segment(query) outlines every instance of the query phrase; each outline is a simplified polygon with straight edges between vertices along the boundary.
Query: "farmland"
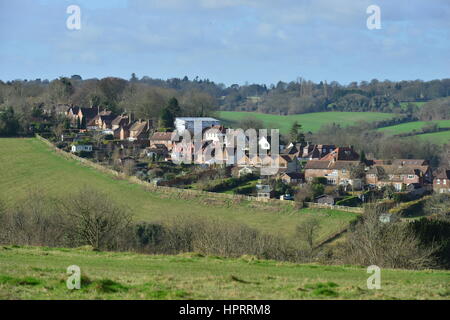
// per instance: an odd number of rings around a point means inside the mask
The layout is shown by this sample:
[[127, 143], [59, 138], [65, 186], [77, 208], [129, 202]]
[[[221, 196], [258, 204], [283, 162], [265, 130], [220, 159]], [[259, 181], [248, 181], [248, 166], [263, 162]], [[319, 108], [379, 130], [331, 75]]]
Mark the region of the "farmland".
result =
[[11, 205], [25, 199], [32, 191], [53, 196], [69, 196], [78, 189], [88, 186], [106, 193], [118, 202], [129, 207], [136, 220], [155, 221], [161, 221], [181, 215], [215, 219], [222, 221], [244, 224], [264, 232], [272, 234], [292, 236], [297, 225], [306, 218], [315, 215], [321, 223], [318, 240], [324, 239], [330, 234], [339, 230], [355, 218], [356, 214], [332, 210], [310, 209], [298, 210], [287, 204], [276, 208], [249, 201], [212, 205], [205, 198], [195, 199], [184, 199], [174, 196], [147, 191], [141, 186], [122, 179], [118, 179], [81, 164], [74, 160], [68, 160], [58, 155], [42, 142], [33, 138], [1, 138], [0, 143], [0, 158], [2, 165], [0, 169], [0, 199]]
[[450, 126], [450, 120], [441, 120], [439, 121], [417, 121], [409, 122], [387, 127], [380, 128], [377, 130], [383, 132], [386, 134], [391, 135], [402, 134], [407, 133], [415, 131], [413, 130], [419, 131], [426, 125], [432, 123], [437, 125], [442, 128], [449, 128]]
[[377, 121], [389, 119], [395, 117], [396, 114], [372, 112], [324, 112], [300, 114], [285, 116], [280, 115], [264, 114], [253, 112], [220, 111], [218, 116], [225, 124], [236, 127], [239, 121], [248, 117], [256, 118], [262, 121], [267, 128], [279, 128], [281, 133], [287, 133], [294, 122], [296, 121], [301, 124], [305, 132], [315, 132], [319, 130], [321, 126], [326, 124], [335, 123], [345, 127], [359, 121]]
[[[0, 299], [450, 299], [449, 271], [429, 270], [418, 271], [381, 269], [381, 290], [368, 290], [366, 283], [368, 276], [365, 267], [353, 266], [324, 266], [312, 264], [295, 264], [256, 259], [250, 256], [232, 259], [227, 259], [190, 253], [174, 256], [152, 255], [142, 255], [131, 253], [99, 252], [93, 251], [88, 247], [68, 249], [37, 247], [2, 246], [0, 250]], [[66, 286], [66, 268], [74, 263], [81, 268], [81, 289], [69, 291]]]
[[450, 131], [441, 131], [443, 132], [439, 132], [423, 134], [417, 136], [418, 138], [428, 140], [426, 141], [432, 142], [436, 144], [446, 144], [450, 143]]

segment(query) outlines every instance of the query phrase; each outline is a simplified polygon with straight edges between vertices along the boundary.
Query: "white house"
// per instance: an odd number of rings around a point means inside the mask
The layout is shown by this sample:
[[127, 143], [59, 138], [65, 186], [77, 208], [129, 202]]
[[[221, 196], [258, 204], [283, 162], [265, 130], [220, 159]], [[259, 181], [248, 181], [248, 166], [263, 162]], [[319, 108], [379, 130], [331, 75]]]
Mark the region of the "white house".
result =
[[206, 117], [176, 117], [174, 123], [175, 127], [178, 132], [181, 133], [187, 130], [194, 132], [194, 124], [197, 123], [202, 132], [206, 128], [214, 126], [218, 126], [220, 125], [220, 121], [214, 118]]
[[83, 151], [86, 152], [92, 152], [92, 145], [72, 145], [71, 152], [74, 153], [78, 153]]

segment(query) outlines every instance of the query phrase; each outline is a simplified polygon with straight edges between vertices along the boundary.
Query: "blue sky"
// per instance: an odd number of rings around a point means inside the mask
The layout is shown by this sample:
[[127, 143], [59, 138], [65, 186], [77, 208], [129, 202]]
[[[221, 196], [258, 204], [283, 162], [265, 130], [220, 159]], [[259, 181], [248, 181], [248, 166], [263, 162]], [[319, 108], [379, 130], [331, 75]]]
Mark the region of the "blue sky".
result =
[[[316, 81], [333, 80], [346, 84], [352, 81], [370, 80], [374, 78], [391, 80], [438, 79], [450, 77], [450, 1], [446, 0], [269, 0], [54, 0], [0, 0], [0, 80], [25, 79], [51, 79], [78, 74], [84, 78], [116, 76], [128, 79], [133, 71], [140, 77], [146, 75], [156, 78], [182, 77], [186, 75], [191, 79], [197, 76], [229, 85], [235, 83], [272, 83], [295, 80], [299, 77]], [[66, 8], [73, 3], [81, 8], [81, 30], [68, 30]], [[368, 30], [366, 8], [373, 3], [381, 8], [381, 30]]]

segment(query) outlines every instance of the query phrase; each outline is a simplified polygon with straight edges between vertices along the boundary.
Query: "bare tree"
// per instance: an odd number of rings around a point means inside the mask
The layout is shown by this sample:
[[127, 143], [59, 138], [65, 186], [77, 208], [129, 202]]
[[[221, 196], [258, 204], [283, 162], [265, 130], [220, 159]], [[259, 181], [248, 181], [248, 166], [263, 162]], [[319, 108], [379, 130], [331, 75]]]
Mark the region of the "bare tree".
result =
[[91, 245], [95, 249], [110, 249], [115, 247], [115, 241], [119, 234], [127, 229], [131, 222], [132, 218], [126, 209], [116, 204], [109, 196], [94, 189], [86, 188], [70, 196], [60, 204], [61, 213], [67, 215], [69, 218], [64, 226], [68, 234], [75, 243]]
[[360, 222], [349, 233], [347, 239], [343, 247], [343, 261], [346, 263], [364, 265], [376, 265], [380, 267], [418, 269], [434, 266], [433, 255], [437, 248], [428, 247], [424, 248], [421, 244], [419, 239], [405, 222], [394, 222], [385, 223], [381, 222], [379, 218], [382, 211], [378, 208], [374, 206], [368, 206]]
[[297, 237], [306, 243], [308, 247], [308, 250], [312, 253], [314, 246], [315, 240], [317, 236], [317, 234], [320, 228], [320, 223], [318, 219], [314, 217], [310, 217], [296, 227], [296, 231]]

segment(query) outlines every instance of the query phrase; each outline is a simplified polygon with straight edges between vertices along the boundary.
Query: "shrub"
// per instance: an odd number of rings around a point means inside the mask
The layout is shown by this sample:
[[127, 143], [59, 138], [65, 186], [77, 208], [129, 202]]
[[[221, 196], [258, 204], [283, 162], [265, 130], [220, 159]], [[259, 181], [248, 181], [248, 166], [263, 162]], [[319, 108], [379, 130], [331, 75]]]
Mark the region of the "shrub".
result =
[[346, 198], [345, 198], [336, 202], [336, 205], [354, 207], [359, 206], [361, 203], [361, 201], [358, 196], [351, 196]]
[[431, 197], [427, 196], [420, 199], [408, 202], [406, 202], [402, 203], [395, 207], [389, 210], [389, 213], [396, 214], [400, 216], [406, 217], [407, 216], [419, 215], [421, 213], [424, 206], [425, 201]]

